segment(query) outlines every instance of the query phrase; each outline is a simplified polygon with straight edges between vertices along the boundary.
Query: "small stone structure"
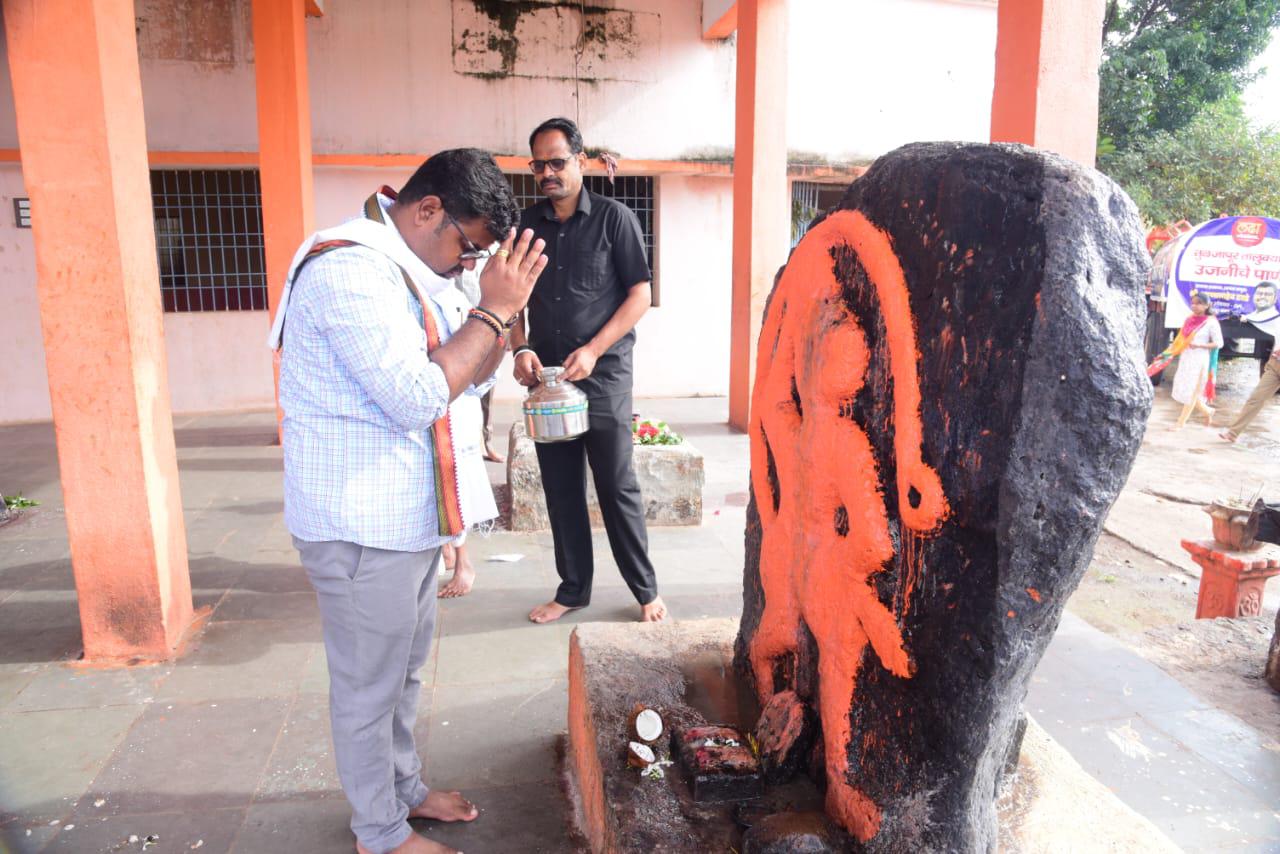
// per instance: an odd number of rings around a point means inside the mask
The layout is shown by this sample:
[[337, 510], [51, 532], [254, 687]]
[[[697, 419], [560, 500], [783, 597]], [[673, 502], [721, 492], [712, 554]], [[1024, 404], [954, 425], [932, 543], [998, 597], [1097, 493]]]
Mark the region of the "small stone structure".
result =
[[[746, 727], [758, 711], [751, 703], [751, 687], [737, 679], [732, 664], [737, 621], [722, 619], [647, 624], [593, 623], [579, 625], [571, 636], [569, 668], [569, 745], [566, 761], [577, 821], [592, 854], [650, 854], [654, 852], [826, 852], [843, 854], [860, 850], [842, 830], [822, 818], [822, 795], [807, 776], [768, 791], [764, 797], [743, 803], [697, 802], [677, 765], [664, 766], [663, 777], [650, 777], [628, 765], [626, 754], [630, 714], [637, 702], [658, 710], [673, 732], [710, 723]], [[999, 802], [1000, 850], [1029, 852], [1100, 851], [1128, 854], [1172, 854], [1178, 850], [1158, 830], [1090, 776], [1033, 721], [1028, 725], [1022, 754], [1005, 785]], [[662, 761], [674, 760], [667, 738], [653, 746]], [[903, 845], [899, 851], [926, 851]]]
[[763, 320], [751, 411], [752, 499], [748, 509], [744, 604], [736, 661], [763, 704], [780, 691], [793, 691], [818, 713], [826, 813], [872, 852], [993, 850], [997, 838], [994, 793], [1008, 763], [1029, 679], [1090, 559], [1102, 523], [1131, 469], [1150, 410], [1152, 391], [1143, 366], [1144, 280], [1149, 264], [1135, 207], [1121, 189], [1103, 175], [1056, 156], [1020, 146], [931, 143], [905, 146], [878, 159], [836, 206], [810, 228], [778, 277]]
[[1196, 619], [1248, 617], [1258, 616], [1261, 612], [1265, 583], [1269, 578], [1280, 574], [1280, 547], [1272, 544], [1261, 544], [1248, 551], [1233, 551], [1212, 539], [1198, 541], [1182, 540], [1181, 545], [1202, 569], [1198, 593]]
[[[634, 464], [644, 503], [646, 520], [650, 525], [696, 526], [701, 524], [703, 508], [702, 492], [705, 481], [703, 456], [687, 440], [677, 445], [635, 445]], [[522, 424], [518, 423], [511, 428], [507, 464], [507, 478], [511, 502], [511, 530], [524, 532], [549, 529], [549, 525], [539, 466], [534, 443], [526, 434]], [[593, 527], [603, 527], [594, 485], [588, 476], [588, 509]]]

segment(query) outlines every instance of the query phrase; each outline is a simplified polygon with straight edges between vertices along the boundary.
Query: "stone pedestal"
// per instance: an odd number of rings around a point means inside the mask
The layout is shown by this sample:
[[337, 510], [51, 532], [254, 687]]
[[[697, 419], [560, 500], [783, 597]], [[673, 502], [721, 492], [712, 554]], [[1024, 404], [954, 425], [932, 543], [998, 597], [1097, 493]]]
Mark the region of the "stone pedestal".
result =
[[1229, 618], [1258, 615], [1261, 611], [1264, 588], [1267, 579], [1280, 573], [1280, 546], [1266, 544], [1249, 551], [1231, 551], [1220, 546], [1213, 540], [1184, 540], [1180, 543], [1202, 570], [1197, 603], [1196, 619]]
[[[634, 464], [644, 503], [646, 522], [650, 525], [679, 526], [698, 526], [702, 520], [702, 491], [705, 480], [703, 456], [686, 441], [678, 445], [637, 445], [634, 449]], [[518, 423], [511, 428], [507, 464], [507, 478], [511, 500], [511, 530], [527, 532], [548, 529], [549, 525], [539, 466], [534, 443], [526, 434], [522, 424]], [[588, 506], [592, 527], [603, 527], [594, 485], [588, 476]]]
[[[631, 623], [590, 623], [577, 626], [570, 640], [567, 769], [575, 815], [592, 854], [649, 854], [653, 852], [847, 852], [863, 850], [821, 816], [821, 794], [804, 775], [783, 786], [768, 786], [762, 797], [738, 803], [696, 801], [678, 764], [666, 765], [662, 778], [648, 777], [626, 763], [629, 713], [638, 702], [658, 711], [674, 733], [709, 724], [726, 724], [749, 731], [757, 711], [751, 702], [751, 686], [740, 684], [731, 664], [737, 621], [720, 619], [647, 624]], [[1090, 776], [1040, 728], [1031, 721], [1015, 773], [1006, 777], [999, 804], [1000, 851], [1109, 851], [1130, 854], [1170, 854], [1178, 850], [1157, 829]], [[674, 758], [665, 738], [654, 748], [663, 762]], [[883, 850], [927, 850], [901, 847]]]

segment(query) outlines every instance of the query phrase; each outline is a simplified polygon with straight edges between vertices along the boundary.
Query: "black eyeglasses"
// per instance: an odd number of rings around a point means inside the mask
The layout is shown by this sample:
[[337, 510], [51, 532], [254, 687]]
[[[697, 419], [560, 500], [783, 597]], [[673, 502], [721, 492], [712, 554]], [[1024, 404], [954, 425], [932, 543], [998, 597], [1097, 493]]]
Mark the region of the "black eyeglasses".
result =
[[459, 255], [459, 259], [464, 261], [473, 260], [481, 260], [489, 258], [492, 253], [486, 249], [482, 249], [475, 245], [465, 233], [456, 219], [445, 210], [444, 214], [448, 220], [458, 232], [463, 242], [465, 249]]
[[563, 171], [569, 161], [567, 158], [553, 158], [544, 160], [539, 159], [531, 160], [529, 164], [531, 171], [535, 174], [539, 174], [549, 167], [552, 171], [557, 172]]

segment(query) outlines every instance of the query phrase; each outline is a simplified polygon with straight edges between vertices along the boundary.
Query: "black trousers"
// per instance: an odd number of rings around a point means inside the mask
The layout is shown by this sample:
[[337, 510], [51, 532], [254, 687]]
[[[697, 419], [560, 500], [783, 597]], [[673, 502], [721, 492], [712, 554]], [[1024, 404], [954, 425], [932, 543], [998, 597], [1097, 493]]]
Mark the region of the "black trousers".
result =
[[594, 570], [592, 540], [586, 495], [586, 463], [590, 465], [612, 554], [628, 587], [641, 605], [650, 604], [657, 596], [656, 576], [647, 554], [647, 535], [640, 491], [632, 463], [631, 393], [589, 400], [589, 432], [571, 441], [535, 444], [553, 537], [557, 570], [561, 579], [554, 601], [571, 608], [589, 604]]

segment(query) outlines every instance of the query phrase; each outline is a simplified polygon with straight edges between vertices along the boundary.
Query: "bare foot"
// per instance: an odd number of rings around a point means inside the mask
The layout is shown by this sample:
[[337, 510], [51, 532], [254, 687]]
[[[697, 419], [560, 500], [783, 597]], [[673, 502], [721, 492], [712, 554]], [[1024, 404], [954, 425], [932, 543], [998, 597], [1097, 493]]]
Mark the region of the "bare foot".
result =
[[1238, 438], [1237, 434], [1236, 434], [1230, 430], [1224, 430], [1218, 434], [1220, 438], [1228, 442], [1236, 442]]
[[641, 622], [659, 622], [663, 621], [667, 618], [668, 614], [667, 608], [661, 597], [656, 597], [648, 604], [641, 607]]
[[463, 596], [471, 591], [475, 577], [475, 572], [473, 567], [469, 563], [458, 565], [455, 569], [453, 576], [447, 584], [438, 591], [438, 598], [455, 598]]
[[423, 801], [416, 807], [410, 810], [409, 817], [451, 822], [461, 821], [468, 822], [475, 820], [479, 813], [475, 805], [456, 791], [431, 790]]
[[534, 608], [527, 617], [533, 622], [541, 624], [553, 622], [559, 619], [569, 612], [579, 609], [562, 605], [554, 600]]
[[[463, 852], [428, 839], [414, 832], [400, 845], [393, 849], [392, 854], [463, 854]], [[370, 850], [357, 842], [356, 851], [360, 854], [373, 854]]]
[[505, 463], [505, 458], [497, 452], [490, 446], [486, 443], [484, 453], [484, 458], [488, 461], [496, 463]]

